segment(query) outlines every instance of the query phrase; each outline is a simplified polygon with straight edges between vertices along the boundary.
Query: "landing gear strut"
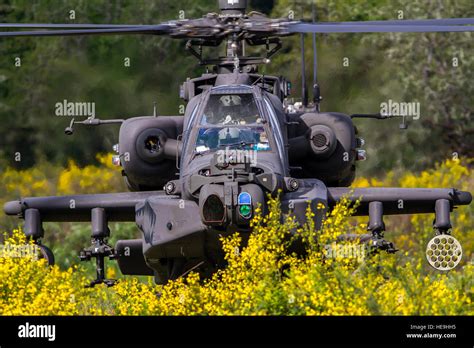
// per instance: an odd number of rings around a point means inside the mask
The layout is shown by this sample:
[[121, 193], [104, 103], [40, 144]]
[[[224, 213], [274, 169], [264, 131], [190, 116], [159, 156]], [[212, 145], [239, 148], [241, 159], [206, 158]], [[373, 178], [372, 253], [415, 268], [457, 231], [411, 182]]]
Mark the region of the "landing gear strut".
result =
[[383, 250], [389, 253], [394, 253], [399, 250], [395, 248], [393, 243], [388, 241], [383, 238], [384, 237], [385, 225], [383, 219], [383, 206], [382, 202], [377, 201], [369, 202], [369, 219], [368, 230], [372, 233], [372, 237], [369, 242], [370, 252], [375, 253], [381, 250]]
[[86, 287], [93, 287], [98, 284], [105, 284], [110, 287], [116, 283], [116, 280], [112, 279], [106, 279], [105, 274], [105, 258], [115, 259], [116, 255], [114, 249], [107, 244], [106, 241], [110, 234], [106, 213], [103, 208], [94, 208], [91, 212], [92, 240], [91, 238], [92, 244], [90, 247], [82, 249], [79, 256], [82, 261], [90, 261], [92, 257], [96, 259], [96, 279], [90, 282]]
[[24, 232], [27, 238], [32, 239], [39, 250], [39, 257], [45, 259], [49, 266], [53, 266], [55, 262], [54, 255], [52, 251], [46, 246], [41, 243], [41, 238], [44, 237], [44, 231], [39, 210], [35, 209], [25, 209], [25, 219]]

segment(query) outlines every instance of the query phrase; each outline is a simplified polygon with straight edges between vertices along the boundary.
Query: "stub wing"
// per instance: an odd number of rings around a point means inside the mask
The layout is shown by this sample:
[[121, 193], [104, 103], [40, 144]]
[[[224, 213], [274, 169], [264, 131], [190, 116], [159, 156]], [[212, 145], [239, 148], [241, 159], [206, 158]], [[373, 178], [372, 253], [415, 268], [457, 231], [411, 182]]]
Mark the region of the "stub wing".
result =
[[90, 221], [91, 217], [91, 210], [95, 208], [104, 208], [106, 212], [109, 221], [135, 221], [135, 206], [139, 203], [144, 202], [147, 198], [154, 197], [173, 198], [173, 196], [168, 196], [162, 191], [147, 191], [143, 192], [132, 192], [101, 194], [75, 195], [39, 197], [27, 197], [19, 200], [7, 202], [4, 206], [4, 210], [7, 215], [15, 215], [21, 218], [25, 218], [25, 212], [29, 209], [35, 209], [39, 211], [42, 221], [55, 221], [59, 222], [64, 221], [75, 222]]
[[434, 188], [385, 188], [381, 187], [371, 188], [350, 188], [330, 187], [328, 190], [328, 202], [330, 206], [334, 206], [344, 195], [353, 201], [359, 200], [359, 205], [356, 211], [355, 215], [369, 215], [369, 202], [381, 202], [383, 206], [384, 214], [391, 215], [425, 213], [435, 213], [436, 200], [448, 200], [451, 212], [456, 207], [462, 205], [468, 205], [472, 202], [472, 197], [471, 193], [452, 188], [448, 189]]

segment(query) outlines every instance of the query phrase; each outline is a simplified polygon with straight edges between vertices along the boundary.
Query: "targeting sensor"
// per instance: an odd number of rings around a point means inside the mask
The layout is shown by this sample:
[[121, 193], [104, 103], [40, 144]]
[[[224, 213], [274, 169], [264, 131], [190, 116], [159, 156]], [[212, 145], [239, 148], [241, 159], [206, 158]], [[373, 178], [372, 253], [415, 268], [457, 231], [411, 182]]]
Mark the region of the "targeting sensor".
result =
[[224, 205], [219, 196], [215, 195], [216, 194], [212, 194], [207, 197], [203, 206], [202, 212], [203, 216], [203, 222], [207, 224], [222, 223], [225, 219], [225, 209]]

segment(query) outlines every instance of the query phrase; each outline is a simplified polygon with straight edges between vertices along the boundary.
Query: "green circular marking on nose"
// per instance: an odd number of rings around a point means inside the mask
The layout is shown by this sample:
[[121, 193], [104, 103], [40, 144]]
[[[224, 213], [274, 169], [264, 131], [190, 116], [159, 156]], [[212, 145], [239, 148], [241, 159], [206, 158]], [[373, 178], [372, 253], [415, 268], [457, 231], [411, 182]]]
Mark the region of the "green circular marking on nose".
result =
[[239, 212], [243, 217], [247, 217], [250, 216], [251, 212], [251, 209], [250, 205], [241, 205], [239, 208]]

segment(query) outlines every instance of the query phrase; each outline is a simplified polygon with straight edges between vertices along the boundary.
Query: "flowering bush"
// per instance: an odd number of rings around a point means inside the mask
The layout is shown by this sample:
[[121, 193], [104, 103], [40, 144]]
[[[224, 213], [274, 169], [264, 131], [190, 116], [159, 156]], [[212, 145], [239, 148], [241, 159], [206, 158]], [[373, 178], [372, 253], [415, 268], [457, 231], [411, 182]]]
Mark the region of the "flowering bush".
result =
[[[8, 167], [0, 172], [0, 207], [8, 200], [16, 199], [23, 197], [57, 195], [89, 193], [122, 192], [127, 190], [120, 172], [120, 168], [112, 165], [112, 154], [98, 154], [96, 158], [99, 165], [89, 165], [81, 168], [73, 161], [69, 161], [68, 166], [64, 168], [47, 163], [42, 163], [37, 166], [28, 169], [20, 170], [16, 170]], [[12, 229], [11, 221], [7, 220], [3, 214], [0, 214], [0, 227]]]
[[89, 165], [81, 168], [73, 161], [69, 161], [68, 167], [60, 172], [57, 186], [58, 194], [64, 195], [81, 193], [85, 194], [92, 193], [98, 193], [117, 192], [117, 190], [124, 191], [125, 189], [124, 182], [120, 174], [121, 168], [113, 165], [112, 162], [112, 154], [98, 154], [97, 159], [100, 164], [99, 166]]
[[[228, 266], [203, 281], [193, 272], [164, 286], [154, 285], [151, 280], [143, 281], [136, 278], [123, 278], [113, 287], [97, 286], [93, 289], [85, 288], [86, 274], [84, 268], [75, 266], [61, 270], [58, 266], [47, 267], [44, 261], [27, 258], [0, 257], [0, 315], [79, 315], [83, 314], [104, 315], [474, 315], [474, 266], [471, 260], [473, 250], [472, 237], [474, 232], [471, 207], [462, 207], [453, 215], [454, 235], [464, 243], [464, 262], [455, 270], [443, 273], [427, 268], [424, 256], [425, 239], [432, 236], [432, 216], [414, 217], [396, 226], [388, 223], [386, 238], [404, 244], [405, 250], [394, 254], [360, 254], [360, 245], [354, 242], [338, 242], [338, 237], [347, 233], [363, 234], [366, 228], [365, 222], [350, 217], [353, 209], [344, 198], [328, 215], [318, 232], [311, 223], [301, 227], [297, 227], [293, 217], [282, 214], [278, 200], [272, 198], [269, 203], [269, 214], [263, 217], [258, 210], [252, 222], [253, 230], [245, 246], [238, 232], [222, 240]], [[399, 181], [403, 186], [453, 186], [472, 191], [473, 185], [471, 172], [459, 162], [449, 161], [419, 175], [390, 176], [380, 181], [383, 186], [397, 185]], [[292, 253], [290, 246], [295, 237], [306, 241], [306, 255], [302, 257]], [[12, 237], [7, 238], [4, 245], [24, 245], [26, 241], [20, 230], [15, 230]], [[353, 253], [328, 252], [352, 249]]]

